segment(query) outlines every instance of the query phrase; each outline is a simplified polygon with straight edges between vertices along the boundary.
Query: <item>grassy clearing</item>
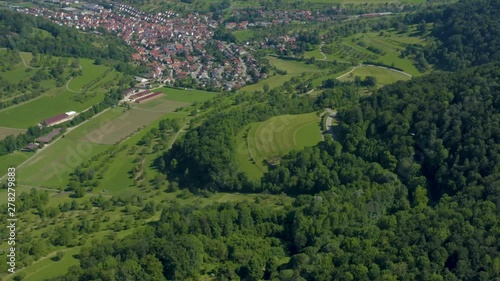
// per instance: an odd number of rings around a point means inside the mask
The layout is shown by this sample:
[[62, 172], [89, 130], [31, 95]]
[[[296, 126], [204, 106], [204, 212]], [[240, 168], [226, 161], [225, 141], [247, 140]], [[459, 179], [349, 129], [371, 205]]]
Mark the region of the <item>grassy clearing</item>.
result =
[[302, 75], [303, 73], [307, 74], [321, 72], [322, 70], [317, 68], [313, 65], [309, 65], [303, 62], [290, 60], [284, 60], [270, 56], [265, 58], [267, 58], [272, 65], [281, 70], [286, 70], [288, 74], [284, 75], [273, 75], [266, 79], [260, 81], [254, 84], [248, 85], [241, 88], [240, 91], [253, 92], [262, 91], [265, 84], [269, 85], [270, 89], [282, 86], [285, 82], [290, 80], [292, 77]]
[[236, 141], [237, 151], [236, 158], [241, 167], [251, 179], [258, 179], [266, 170], [265, 160], [273, 162], [278, 158], [288, 153], [292, 150], [300, 150], [307, 146], [315, 146], [321, 139], [321, 133], [319, 124], [320, 120], [316, 113], [308, 113], [297, 115], [285, 115], [274, 117], [264, 122], [255, 123], [251, 124], [238, 133]]
[[[157, 119], [166, 113], [172, 112], [178, 108], [189, 104], [189, 103], [170, 101], [165, 101], [165, 102], [149, 109], [145, 109], [137, 107], [126, 111], [122, 108], [116, 108], [111, 110], [116, 111], [120, 111], [121, 115], [110, 120], [106, 131], [102, 130], [102, 128], [96, 128], [90, 131], [79, 140], [82, 141], [89, 141], [94, 143], [109, 144], [115, 144], [119, 142]], [[91, 137], [97, 135], [102, 136], [95, 140]]]
[[26, 152], [16, 151], [10, 154], [0, 156], [0, 177], [6, 174], [7, 169], [10, 167], [15, 167], [30, 157], [34, 153], [30, 152]]
[[253, 31], [251, 30], [236, 30], [238, 31], [234, 31], [233, 34], [236, 38], [238, 41], [243, 43], [248, 41], [251, 39], [253, 35]]
[[315, 145], [321, 141], [321, 134], [317, 134], [321, 130], [319, 122], [311, 122], [299, 128], [295, 131], [295, 136], [294, 136], [296, 147], [298, 150], [302, 150], [306, 147]]
[[105, 145], [85, 143], [73, 140], [69, 138], [65, 138], [59, 140], [51, 146], [46, 148], [40, 153], [33, 158], [30, 162], [18, 169], [18, 180], [20, 184], [53, 188], [65, 188], [71, 172], [84, 161], [86, 161], [94, 155], [107, 149], [109, 146]]
[[339, 79], [339, 80], [344, 81], [354, 81], [355, 77], [358, 76], [362, 78], [360, 79], [365, 79], [366, 76], [372, 76], [376, 77], [377, 81], [377, 86], [381, 87], [385, 85], [393, 83], [397, 81], [403, 80], [407, 80], [411, 79], [411, 78], [403, 74], [384, 68], [373, 66], [367, 66], [358, 68], [349, 74]]
[[38, 98], [22, 104], [18, 106], [8, 108], [0, 111], [0, 126], [20, 128], [27, 128], [36, 124], [50, 117], [72, 110], [77, 111], [81, 111], [101, 101], [105, 94], [103, 93], [99, 93], [82, 103], [74, 101], [72, 97], [79, 94], [72, 93], [67, 91], [62, 91], [62, 93], [58, 95], [50, 96], [47, 94]]
[[83, 76], [78, 76], [71, 80], [68, 86], [70, 90], [77, 91], [82, 91], [84, 87], [92, 81], [102, 77], [105, 72], [110, 68], [103, 65], [95, 65], [93, 60], [87, 59], [80, 59], [80, 64], [82, 68]]
[[161, 99], [167, 100], [192, 103], [197, 102], [202, 102], [210, 99], [216, 97], [217, 93], [190, 89], [184, 90], [176, 89], [172, 88], [168, 88], [164, 87], [166, 88], [161, 88], [154, 91], [159, 91], [165, 93], [165, 97]]
[[0, 140], [1, 140], [10, 135], [17, 135], [26, 132], [26, 130], [24, 129], [9, 128], [5, 127], [0, 127]]

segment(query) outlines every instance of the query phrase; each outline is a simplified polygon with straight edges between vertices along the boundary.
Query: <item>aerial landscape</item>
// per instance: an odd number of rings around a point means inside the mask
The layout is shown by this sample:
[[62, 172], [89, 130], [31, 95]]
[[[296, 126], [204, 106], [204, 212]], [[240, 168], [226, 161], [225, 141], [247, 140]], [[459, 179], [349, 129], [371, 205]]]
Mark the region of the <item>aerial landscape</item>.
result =
[[500, 280], [500, 0], [0, 0], [0, 217], [2, 221], [0, 249], [0, 280], [25, 281], [133, 280], [150, 281], [183, 280], [294, 280]]

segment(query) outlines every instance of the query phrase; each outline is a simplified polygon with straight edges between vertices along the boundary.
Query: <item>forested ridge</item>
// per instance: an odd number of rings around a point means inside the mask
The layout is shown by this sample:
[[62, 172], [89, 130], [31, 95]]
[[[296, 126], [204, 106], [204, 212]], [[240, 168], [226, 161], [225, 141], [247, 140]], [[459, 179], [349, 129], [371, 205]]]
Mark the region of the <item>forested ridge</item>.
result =
[[75, 29], [63, 26], [59, 26], [44, 18], [26, 15], [3, 9], [0, 9], [0, 47], [5, 47], [9, 49], [46, 54], [57, 56], [92, 58], [102, 58], [118, 60], [127, 62], [130, 61], [131, 49], [118, 39], [110, 35], [98, 36], [92, 35], [88, 33], [83, 33]]

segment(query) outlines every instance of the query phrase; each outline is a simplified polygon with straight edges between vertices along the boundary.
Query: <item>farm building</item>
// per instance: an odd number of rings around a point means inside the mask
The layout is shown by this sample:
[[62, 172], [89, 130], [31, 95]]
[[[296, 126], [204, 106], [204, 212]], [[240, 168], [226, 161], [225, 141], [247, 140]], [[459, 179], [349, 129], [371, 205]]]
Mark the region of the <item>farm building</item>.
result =
[[127, 97], [135, 93], [136, 91], [136, 89], [132, 88], [130, 89], [129, 89], [124, 92], [124, 96]]
[[38, 148], [39, 144], [37, 143], [31, 143], [29, 144], [20, 150], [25, 151], [33, 151]]
[[146, 90], [141, 92], [140, 92], [132, 95], [128, 97], [129, 102], [130, 101], [133, 101], [137, 99], [145, 96], [150, 94], [152, 92], [148, 90]]
[[61, 128], [56, 128], [46, 135], [43, 136], [38, 138], [37, 141], [40, 142], [44, 143], [48, 143], [57, 135], [61, 132]]
[[144, 96], [135, 100], [136, 103], [143, 103], [159, 97], [164, 94], [161, 92], [155, 92], [146, 96]]
[[76, 116], [76, 112], [74, 111], [70, 111], [63, 114], [58, 115], [47, 119], [42, 122], [44, 124], [47, 126], [51, 126], [59, 124], [72, 119]]
[[142, 77], [136, 76], [135, 77], [135, 81], [139, 83], [144, 83], [148, 82], [148, 79]]

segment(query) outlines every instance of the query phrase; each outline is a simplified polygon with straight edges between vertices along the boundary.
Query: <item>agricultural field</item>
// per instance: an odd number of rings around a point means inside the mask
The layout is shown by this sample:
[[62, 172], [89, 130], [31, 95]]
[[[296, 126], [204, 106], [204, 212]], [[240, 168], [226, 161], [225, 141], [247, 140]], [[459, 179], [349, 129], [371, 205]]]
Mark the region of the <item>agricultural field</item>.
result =
[[95, 96], [82, 103], [76, 102], [73, 98], [80, 94], [62, 90], [54, 95], [45, 94], [40, 97], [18, 105], [1, 110], [0, 111], [0, 126], [19, 128], [27, 128], [36, 124], [48, 118], [71, 110], [80, 112], [101, 101], [104, 97], [105, 93], [96, 93]]
[[[413, 76], [419, 76], [424, 74], [419, 72], [410, 59], [400, 57], [401, 52], [410, 44], [417, 44], [426, 45], [426, 39], [416, 33], [416, 26], [411, 26], [410, 30], [405, 33], [398, 33], [395, 29], [384, 30], [380, 32], [371, 32], [356, 34], [338, 41], [324, 45], [321, 49], [327, 60], [333, 61], [346, 62], [356, 65], [368, 61], [375, 61], [402, 69]], [[305, 54], [305, 58], [312, 57], [321, 60], [325, 59], [318, 49]]]
[[289, 81], [293, 77], [302, 75], [304, 73], [309, 74], [320, 73], [324, 70], [322, 70], [313, 65], [310, 65], [300, 61], [289, 60], [285, 60], [270, 56], [266, 57], [272, 65], [281, 70], [286, 70], [287, 74], [283, 75], [277, 74], [266, 79], [260, 81], [254, 84], [248, 85], [241, 88], [240, 91], [245, 91], [249, 92], [262, 91], [265, 84], [269, 85], [270, 89], [281, 86], [285, 83], [283, 82]]
[[0, 156], [0, 177], [3, 177], [9, 167], [14, 167], [18, 165], [29, 158], [31, 156], [35, 154], [31, 152], [26, 152], [16, 151], [12, 153]]
[[[19, 169], [20, 179], [21, 184], [32, 186], [40, 186], [54, 188], [65, 188], [71, 172], [79, 165], [87, 161], [94, 156], [103, 152], [126, 139], [125, 144], [134, 146], [137, 142], [136, 135], [142, 136], [147, 130], [151, 129], [150, 125], [158, 124], [159, 120], [167, 117], [178, 118], [183, 118], [187, 116], [188, 112], [173, 112], [178, 108], [188, 106], [193, 103], [204, 101], [216, 96], [216, 94], [202, 91], [188, 91], [166, 88], [159, 90], [165, 92], [165, 96], [142, 104], [131, 104], [132, 108], [118, 107], [109, 109], [66, 134], [63, 138], [41, 151], [28, 163]], [[113, 161], [102, 184], [102, 189], [113, 189], [120, 190], [121, 184], [124, 180], [128, 182], [129, 177], [123, 176], [122, 172], [126, 174], [131, 169], [125, 170], [132, 164], [131, 159], [125, 159], [119, 152], [116, 158], [120, 161]], [[125, 186], [131, 185], [131, 181]], [[111, 187], [109, 183], [114, 183]]]
[[[99, 66], [93, 65], [93, 60], [84, 59], [80, 59], [80, 62], [83, 66], [82, 71], [82, 75], [75, 78], [62, 87], [56, 88], [54, 82], [49, 80], [40, 82], [44, 86], [51, 89], [45, 92], [40, 96], [23, 103], [11, 106], [0, 110], [0, 126], [16, 128], [27, 128], [36, 124], [50, 117], [69, 111], [75, 111], [80, 112], [103, 100], [106, 92], [121, 77], [121, 74], [105, 66]], [[84, 91], [80, 93], [74, 89], [81, 89], [88, 86], [89, 91]], [[23, 66], [23, 72], [34, 73], [35, 70], [27, 69]], [[9, 75], [18, 71], [17, 68], [12, 71], [7, 72]], [[30, 52], [22, 55], [29, 59]]]
[[285, 115], [274, 117], [264, 122], [252, 123], [238, 133], [236, 141], [237, 153], [236, 158], [241, 167], [251, 179], [257, 180], [267, 169], [265, 162], [276, 163], [280, 157], [286, 154], [292, 150], [300, 150], [307, 146], [313, 146], [321, 141], [320, 118], [314, 113], [310, 113], [297, 115]]
[[358, 76], [362, 79], [364, 79], [368, 76], [372, 76], [376, 77], [377, 81], [377, 87], [381, 87], [385, 85], [393, 83], [397, 81], [404, 80], [410, 80], [411, 77], [398, 72], [392, 70], [388, 68], [373, 66], [364, 66], [355, 69], [351, 72], [342, 76], [343, 77], [337, 78], [341, 81], [354, 81], [355, 77]]
[[0, 127], [0, 140], [1, 140], [10, 135], [17, 135], [26, 132], [26, 130], [22, 129], [11, 128], [5, 127]]
[[87, 59], [80, 59], [80, 64], [83, 74], [82, 76], [78, 76], [68, 81], [67, 86], [68, 90], [72, 92], [82, 92], [94, 85], [89, 86], [89, 84], [93, 82], [93, 84], [98, 83], [103, 80], [107, 78], [109, 81], [109, 77], [111, 77], [112, 69], [104, 65], [95, 65], [93, 60]]
[[165, 97], [160, 99], [171, 101], [186, 102], [190, 103], [207, 101], [215, 97], [217, 93], [198, 90], [190, 89], [184, 90], [173, 88], [169, 88], [166, 87], [157, 89], [153, 91], [159, 91], [165, 93]]

